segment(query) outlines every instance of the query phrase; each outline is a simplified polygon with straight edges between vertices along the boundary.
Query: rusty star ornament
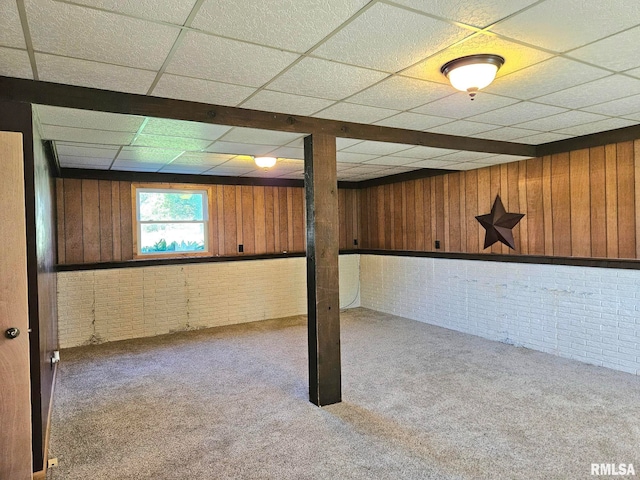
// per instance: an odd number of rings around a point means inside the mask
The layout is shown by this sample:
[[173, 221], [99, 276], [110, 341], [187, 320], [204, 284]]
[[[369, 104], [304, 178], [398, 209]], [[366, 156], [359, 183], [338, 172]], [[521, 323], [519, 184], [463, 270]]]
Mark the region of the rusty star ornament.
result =
[[512, 230], [525, 215], [518, 213], [507, 213], [499, 195], [497, 195], [491, 210], [491, 213], [483, 215], [476, 216], [476, 218], [486, 231], [484, 247], [486, 249], [498, 241], [515, 250], [515, 245]]

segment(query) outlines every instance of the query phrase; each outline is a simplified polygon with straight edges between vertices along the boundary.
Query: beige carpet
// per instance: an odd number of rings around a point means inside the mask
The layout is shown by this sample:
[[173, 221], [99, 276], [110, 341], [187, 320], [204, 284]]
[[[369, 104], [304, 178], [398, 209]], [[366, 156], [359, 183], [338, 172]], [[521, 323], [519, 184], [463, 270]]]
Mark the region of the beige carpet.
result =
[[502, 479], [590, 479], [591, 463], [632, 463], [640, 471], [640, 377], [575, 362], [364, 309], [355, 309], [342, 314], [343, 403], [319, 409], [307, 401], [306, 318], [298, 317], [64, 350], [56, 387], [50, 453], [60, 464], [50, 471], [50, 480], [101, 479]]

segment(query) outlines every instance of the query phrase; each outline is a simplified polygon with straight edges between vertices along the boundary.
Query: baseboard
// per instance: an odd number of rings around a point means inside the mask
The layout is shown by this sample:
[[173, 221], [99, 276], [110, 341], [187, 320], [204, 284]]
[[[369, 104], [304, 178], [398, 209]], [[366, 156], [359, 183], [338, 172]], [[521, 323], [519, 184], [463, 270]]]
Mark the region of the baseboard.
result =
[[49, 400], [49, 408], [46, 426], [44, 447], [43, 456], [43, 463], [42, 470], [33, 473], [33, 480], [46, 480], [47, 469], [49, 456], [48, 456], [52, 414], [53, 406], [53, 401], [57, 376], [58, 365], [57, 362], [54, 366], [54, 370], [52, 382], [51, 393]]

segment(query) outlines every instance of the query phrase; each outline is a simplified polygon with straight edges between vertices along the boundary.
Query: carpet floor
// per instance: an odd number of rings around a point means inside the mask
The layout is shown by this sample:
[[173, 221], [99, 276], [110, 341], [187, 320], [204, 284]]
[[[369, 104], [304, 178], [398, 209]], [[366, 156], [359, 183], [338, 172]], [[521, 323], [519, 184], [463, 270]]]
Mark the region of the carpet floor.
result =
[[591, 463], [631, 463], [640, 471], [640, 377], [495, 342], [406, 319], [359, 308], [342, 313], [343, 403], [318, 409], [308, 401], [306, 331], [306, 318], [302, 316], [64, 350], [59, 366], [52, 418], [50, 457], [58, 457], [59, 466], [49, 470], [49, 480], [224, 479], [591, 479]]

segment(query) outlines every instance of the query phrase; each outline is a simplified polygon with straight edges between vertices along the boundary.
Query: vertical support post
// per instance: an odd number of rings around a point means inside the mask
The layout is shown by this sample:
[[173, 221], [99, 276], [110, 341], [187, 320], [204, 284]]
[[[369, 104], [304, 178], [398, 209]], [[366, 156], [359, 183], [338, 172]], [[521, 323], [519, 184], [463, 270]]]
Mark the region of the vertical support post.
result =
[[309, 361], [309, 389], [310, 401], [316, 405], [321, 406], [341, 402], [340, 321], [339, 286], [338, 264], [339, 242], [338, 192], [337, 187], [336, 139], [333, 135], [315, 134], [305, 138], [304, 143], [305, 165], [305, 187], [307, 222], [307, 247], [306, 251], [307, 265], [308, 335]]

